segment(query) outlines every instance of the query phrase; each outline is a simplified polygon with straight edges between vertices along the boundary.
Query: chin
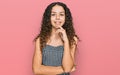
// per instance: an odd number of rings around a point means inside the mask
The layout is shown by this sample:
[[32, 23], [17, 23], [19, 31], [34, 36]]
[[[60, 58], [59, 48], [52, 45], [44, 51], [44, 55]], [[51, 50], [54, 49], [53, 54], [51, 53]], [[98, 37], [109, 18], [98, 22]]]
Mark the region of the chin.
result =
[[56, 26], [55, 26], [56, 29], [60, 27]]
[[58, 26], [63, 26], [61, 25], [56, 25], [53, 27], [58, 28]]

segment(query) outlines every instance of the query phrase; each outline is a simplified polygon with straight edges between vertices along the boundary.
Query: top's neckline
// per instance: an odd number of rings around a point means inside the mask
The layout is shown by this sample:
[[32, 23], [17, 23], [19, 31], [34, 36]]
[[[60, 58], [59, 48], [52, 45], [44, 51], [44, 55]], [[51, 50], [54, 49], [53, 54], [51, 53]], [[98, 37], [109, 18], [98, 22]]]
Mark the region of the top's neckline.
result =
[[52, 45], [46, 44], [46, 46], [54, 47], [55, 48], [59, 47], [63, 47], [63, 45], [54, 46]]

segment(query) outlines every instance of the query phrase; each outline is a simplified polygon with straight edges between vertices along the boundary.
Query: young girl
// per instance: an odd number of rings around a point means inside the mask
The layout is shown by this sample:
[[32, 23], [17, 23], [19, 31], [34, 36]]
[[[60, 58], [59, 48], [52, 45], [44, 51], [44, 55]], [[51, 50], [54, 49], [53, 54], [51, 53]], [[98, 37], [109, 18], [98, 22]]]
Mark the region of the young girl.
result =
[[41, 26], [41, 30], [39, 34], [35, 39], [35, 49], [33, 58], [32, 67], [34, 74], [41, 75], [70, 75], [70, 71], [71, 72], [75, 71], [75, 64], [74, 60], [75, 52], [77, 47], [77, 43], [79, 39], [77, 35], [75, 33], [73, 26], [72, 18], [71, 13], [69, 9], [64, 3], [59, 2], [56, 2], [49, 4], [45, 11], [43, 15], [42, 23]]

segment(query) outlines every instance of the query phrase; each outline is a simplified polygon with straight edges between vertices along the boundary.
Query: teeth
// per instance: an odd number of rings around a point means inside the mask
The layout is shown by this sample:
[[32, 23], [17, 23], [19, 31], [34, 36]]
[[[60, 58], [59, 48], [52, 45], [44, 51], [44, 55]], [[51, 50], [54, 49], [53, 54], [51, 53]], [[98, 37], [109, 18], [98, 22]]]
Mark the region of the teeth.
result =
[[55, 22], [56, 24], [60, 24], [62, 22]]

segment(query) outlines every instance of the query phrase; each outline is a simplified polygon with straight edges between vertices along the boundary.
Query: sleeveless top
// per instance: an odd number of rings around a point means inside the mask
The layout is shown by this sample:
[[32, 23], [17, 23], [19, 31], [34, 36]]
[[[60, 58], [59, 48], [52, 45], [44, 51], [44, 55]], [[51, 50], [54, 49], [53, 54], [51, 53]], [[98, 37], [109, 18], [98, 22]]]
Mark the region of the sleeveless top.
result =
[[[62, 65], [62, 61], [64, 49], [64, 46], [62, 45], [56, 46], [56, 47], [51, 45], [47, 45], [43, 48], [42, 53], [42, 64], [48, 66], [61, 66]], [[60, 75], [70, 75], [70, 73], [63, 73], [61, 74], [57, 74]]]

